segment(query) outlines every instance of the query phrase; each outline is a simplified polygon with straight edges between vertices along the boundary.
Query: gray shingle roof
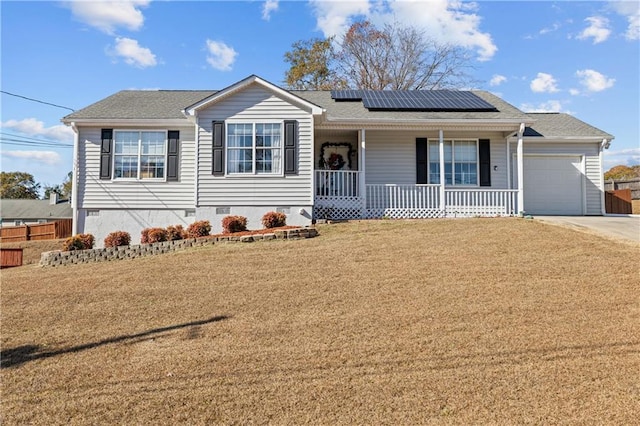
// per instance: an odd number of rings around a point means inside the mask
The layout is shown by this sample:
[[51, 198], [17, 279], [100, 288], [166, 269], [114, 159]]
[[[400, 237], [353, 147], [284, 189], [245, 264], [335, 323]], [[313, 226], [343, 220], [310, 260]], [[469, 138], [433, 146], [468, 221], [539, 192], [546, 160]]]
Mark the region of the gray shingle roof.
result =
[[411, 120], [420, 119], [508, 119], [527, 121], [531, 120], [527, 115], [498, 97], [486, 91], [471, 91], [476, 95], [496, 107], [498, 111], [478, 112], [466, 112], [460, 111], [456, 112], [438, 111], [428, 112], [404, 111], [370, 111], [364, 107], [361, 101], [349, 102], [337, 102], [332, 99], [330, 91], [291, 91], [295, 94], [309, 101], [326, 109], [328, 120], [345, 119], [364, 119], [368, 120], [385, 119]]
[[[351, 102], [337, 102], [332, 99], [330, 91], [290, 91], [295, 95], [325, 109], [328, 120], [393, 120], [484, 119], [488, 120], [499, 119], [527, 122], [537, 121], [526, 129], [525, 136], [566, 137], [597, 137], [612, 139], [613, 136], [570, 115], [562, 113], [525, 113], [487, 91], [471, 91], [476, 95], [496, 107], [497, 111], [474, 112], [464, 111], [434, 111], [428, 112], [406, 111], [370, 111], [364, 107], [361, 101]], [[214, 90], [158, 90], [154, 91], [124, 90], [66, 116], [63, 121], [68, 122], [84, 119], [106, 120], [111, 119], [185, 119], [182, 110], [218, 92]]]
[[123, 90], [93, 104], [64, 117], [63, 121], [71, 121], [79, 119], [185, 119], [182, 109], [203, 99], [215, 93], [211, 90], [206, 91], [160, 90], [154, 91], [132, 90]]
[[565, 113], [529, 113], [527, 114], [537, 121], [525, 129], [524, 136], [541, 136], [549, 138], [557, 137], [561, 138], [582, 137], [590, 137], [612, 139], [613, 136], [570, 115]]
[[70, 203], [65, 200], [52, 205], [49, 200], [8, 199], [2, 199], [0, 202], [0, 218], [3, 220], [32, 220], [45, 219], [49, 220], [58, 219], [68, 219], [72, 218], [72, 208]]

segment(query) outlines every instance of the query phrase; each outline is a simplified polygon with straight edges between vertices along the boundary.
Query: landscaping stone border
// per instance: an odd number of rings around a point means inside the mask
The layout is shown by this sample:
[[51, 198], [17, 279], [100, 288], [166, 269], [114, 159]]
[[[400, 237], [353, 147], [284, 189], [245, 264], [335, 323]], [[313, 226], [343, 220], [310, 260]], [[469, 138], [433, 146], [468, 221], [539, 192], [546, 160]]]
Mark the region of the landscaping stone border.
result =
[[298, 228], [294, 229], [276, 230], [272, 233], [236, 236], [230, 235], [204, 237], [154, 243], [107, 248], [71, 251], [52, 251], [42, 253], [40, 263], [42, 267], [51, 266], [51, 267], [75, 264], [101, 262], [135, 258], [161, 254], [178, 251], [190, 247], [207, 246], [219, 243], [245, 243], [264, 240], [296, 240], [317, 237], [318, 231], [314, 228]]

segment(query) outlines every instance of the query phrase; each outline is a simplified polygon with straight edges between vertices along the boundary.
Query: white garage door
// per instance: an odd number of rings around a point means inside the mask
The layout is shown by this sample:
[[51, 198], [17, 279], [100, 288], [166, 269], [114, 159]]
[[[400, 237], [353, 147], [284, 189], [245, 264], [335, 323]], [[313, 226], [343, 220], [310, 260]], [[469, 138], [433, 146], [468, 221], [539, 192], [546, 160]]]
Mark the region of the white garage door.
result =
[[583, 215], [583, 178], [581, 160], [580, 156], [524, 156], [524, 203], [525, 211], [530, 214], [547, 215]]

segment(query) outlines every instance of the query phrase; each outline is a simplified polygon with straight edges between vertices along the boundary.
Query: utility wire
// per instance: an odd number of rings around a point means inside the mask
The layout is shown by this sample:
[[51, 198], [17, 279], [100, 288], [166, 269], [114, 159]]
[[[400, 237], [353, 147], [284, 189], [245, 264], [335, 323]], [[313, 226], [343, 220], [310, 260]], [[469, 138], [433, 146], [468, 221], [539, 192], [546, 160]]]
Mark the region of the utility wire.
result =
[[0, 145], [16, 145], [38, 147], [47, 147], [66, 148], [70, 148], [74, 145], [55, 143], [47, 143], [27, 141], [17, 139], [5, 138], [0, 138]]
[[[34, 137], [25, 136], [13, 133], [5, 132], [0, 131], [0, 135], [4, 135], [8, 136], [15, 137], [25, 140], [48, 143], [57, 143], [66, 144], [66, 142], [58, 141], [48, 139], [32, 138]], [[5, 138], [4, 138], [0, 137], [0, 139], [7, 139]]]
[[25, 96], [19, 95], [4, 91], [5, 90], [0, 90], [0, 92], [8, 95], [16, 97], [35, 102], [60, 108], [69, 110], [73, 112], [75, 112], [75, 110], [71, 108], [51, 103], [31, 98]]

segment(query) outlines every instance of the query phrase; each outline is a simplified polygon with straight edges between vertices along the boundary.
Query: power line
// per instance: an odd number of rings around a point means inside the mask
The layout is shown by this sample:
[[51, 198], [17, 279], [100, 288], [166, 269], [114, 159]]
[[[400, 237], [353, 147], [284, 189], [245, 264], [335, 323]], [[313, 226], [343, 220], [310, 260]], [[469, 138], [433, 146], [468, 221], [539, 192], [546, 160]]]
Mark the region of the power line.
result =
[[14, 137], [20, 138], [26, 140], [38, 142], [51, 143], [57, 143], [66, 144], [66, 142], [52, 140], [50, 139], [45, 139], [35, 138], [27, 136], [25, 136], [13, 133], [5, 132], [0, 131], [0, 135], [4, 135]]
[[35, 102], [60, 108], [69, 110], [73, 112], [75, 112], [75, 110], [71, 108], [51, 103], [35, 99], [20, 95], [15, 94], [1, 90], [0, 91], [0, 92], [8, 95], [16, 97]]
[[0, 138], [0, 144], [5, 145], [18, 145], [22, 146], [41, 147], [69, 148], [72, 148], [72, 145], [61, 144], [51, 143], [42, 143], [27, 141], [20, 140], [7, 138]]

